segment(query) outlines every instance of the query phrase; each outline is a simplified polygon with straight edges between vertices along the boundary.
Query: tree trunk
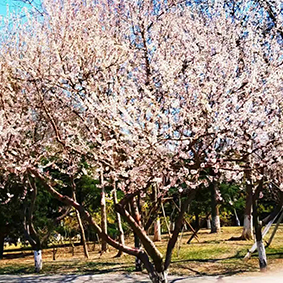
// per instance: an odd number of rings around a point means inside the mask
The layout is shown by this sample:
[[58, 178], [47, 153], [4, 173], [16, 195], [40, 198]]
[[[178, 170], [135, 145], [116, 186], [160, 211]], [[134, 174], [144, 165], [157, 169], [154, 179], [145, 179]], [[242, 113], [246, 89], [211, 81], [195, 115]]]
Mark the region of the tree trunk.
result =
[[[119, 241], [123, 246], [125, 243], [124, 232], [122, 227], [121, 216], [116, 210], [115, 210], [117, 222], [118, 231], [119, 235]], [[118, 202], [117, 197], [116, 184], [114, 180], [113, 200], [115, 205], [116, 206]], [[116, 257], [120, 257], [124, 254], [123, 253], [120, 249], [117, 254]]]
[[245, 209], [244, 222], [242, 234], [241, 238], [248, 240], [253, 239], [253, 222], [252, 216], [253, 196], [253, 186], [251, 178], [250, 173], [248, 170], [246, 173], [245, 171], [246, 181], [246, 200]]
[[162, 272], [157, 272], [155, 271], [151, 273], [149, 273], [149, 276], [152, 282], [155, 283], [168, 283], [168, 271], [166, 270]]
[[240, 226], [240, 220], [239, 220], [237, 212], [235, 208], [234, 207], [234, 212], [235, 216], [236, 226]]
[[211, 185], [211, 233], [218, 233], [220, 230], [220, 225], [219, 208], [217, 202], [217, 196], [216, 191], [217, 187], [216, 182], [213, 182]]
[[40, 250], [34, 250], [34, 256], [35, 268], [35, 272], [38, 273], [42, 270], [42, 251]]
[[167, 229], [169, 236], [170, 237], [171, 237], [170, 228], [170, 226], [168, 222], [164, 208], [164, 206], [162, 202], [161, 205], [163, 215]]
[[[101, 192], [101, 228], [103, 233], [107, 234], [107, 221], [106, 204], [105, 187], [104, 185], [103, 172], [101, 172], [101, 187], [102, 185]], [[101, 253], [107, 252], [107, 242], [104, 240], [106, 239], [101, 239]]]
[[253, 239], [253, 222], [252, 215], [246, 215], [245, 213], [244, 218], [244, 222], [242, 236], [243, 239], [249, 240]]
[[[43, 242], [40, 238], [37, 232], [34, 227], [33, 222], [33, 214], [35, 207], [36, 200], [37, 194], [37, 187], [35, 181], [32, 179], [28, 179], [29, 183], [30, 186], [32, 190], [31, 203], [29, 209], [25, 208], [25, 210], [24, 215], [25, 213], [24, 222], [24, 231], [25, 235], [29, 242], [34, 252], [35, 273], [39, 273], [42, 269], [42, 242]], [[26, 217], [26, 213], [27, 215], [27, 220]]]
[[262, 231], [262, 227], [260, 223], [258, 214], [257, 209], [257, 200], [259, 192], [260, 191], [262, 186], [262, 181], [261, 183], [254, 194], [253, 195], [253, 217], [255, 229], [256, 240], [258, 253], [259, 265], [261, 271], [266, 271], [267, 267], [267, 261], [264, 243], [263, 242]]
[[[81, 236], [81, 242], [83, 246], [84, 254], [85, 257], [88, 258], [89, 258], [88, 248], [87, 245], [85, 233], [83, 225], [80, 214], [78, 210], [75, 210], [76, 214], [76, 216], [80, 230]], [[76, 203], [77, 201], [76, 197], [75, 184], [73, 180], [73, 199]]]
[[257, 246], [259, 261], [260, 270], [264, 272], [265, 270], [266, 272], [267, 266], [267, 259], [265, 249], [265, 247], [262, 239], [259, 241], [257, 241]]
[[206, 220], [207, 225], [207, 229], [211, 229], [211, 220], [209, 216]]
[[[139, 210], [139, 206], [137, 202], [136, 198], [132, 200], [131, 205], [131, 212], [137, 224], [141, 227], [141, 218]], [[135, 270], [138, 271], [142, 271], [143, 267], [142, 266], [142, 262], [140, 258], [138, 257], [136, 257], [135, 264]], [[140, 249], [141, 246], [139, 237], [135, 232], [134, 235], [134, 244], [136, 249]]]
[[198, 230], [199, 230], [200, 226], [199, 213], [200, 212], [195, 212], [195, 229]]
[[167, 270], [171, 262], [172, 254], [174, 248], [178, 238], [178, 236], [182, 228], [183, 221], [184, 217], [184, 215], [187, 211], [189, 206], [195, 195], [197, 189], [193, 190], [192, 190], [183, 202], [179, 211], [179, 213], [175, 222], [175, 228], [170, 239], [169, 240], [167, 244], [167, 249], [166, 253], [164, 266], [164, 270]]
[[[84, 208], [84, 207], [69, 197], [61, 194], [52, 187], [44, 177], [36, 169], [28, 168], [29, 171], [43, 182], [44, 188], [50, 192], [55, 198], [66, 204], [71, 206], [80, 211], [81, 216], [85, 218], [98, 234], [103, 239], [109, 244], [115, 248], [135, 257], [139, 258], [141, 262], [143, 262], [145, 267], [152, 278], [153, 282], [160, 282], [167, 283], [167, 270], [171, 259], [172, 251], [176, 242], [181, 226], [184, 212], [187, 210], [188, 205], [191, 201], [195, 191], [192, 192], [182, 206], [181, 212], [178, 217], [177, 230], [176, 228], [169, 243], [164, 264], [162, 255], [151, 240], [146, 234], [142, 226], [139, 226], [135, 219], [134, 219], [123, 205], [123, 201], [121, 201], [116, 206], [117, 211], [123, 216], [141, 241], [143, 245], [144, 249], [137, 249], [122, 245], [104, 233], [100, 227], [91, 216]], [[149, 259], [149, 255], [154, 263], [154, 268]], [[126, 202], [129, 198], [125, 198]]]
[[174, 231], [175, 227], [175, 223], [176, 222], [172, 221], [170, 223], [170, 232], [172, 233]]
[[86, 240], [85, 233], [83, 225], [79, 212], [76, 209], [76, 215], [78, 223], [80, 228], [81, 236], [81, 242], [83, 246], [84, 254], [85, 257], [88, 258], [89, 258], [89, 256], [87, 244]]
[[160, 218], [158, 217], [154, 223], [154, 236], [153, 241], [161, 241], [161, 231], [160, 222]]
[[[142, 271], [143, 267], [142, 266], [142, 261], [137, 257], [136, 256], [135, 263], [135, 270], [138, 271]], [[136, 249], [140, 249], [141, 246], [139, 237], [138, 236], [135, 232], [134, 234], [134, 245]]]
[[4, 247], [4, 243], [5, 235], [4, 234], [0, 234], [0, 259], [3, 259]]

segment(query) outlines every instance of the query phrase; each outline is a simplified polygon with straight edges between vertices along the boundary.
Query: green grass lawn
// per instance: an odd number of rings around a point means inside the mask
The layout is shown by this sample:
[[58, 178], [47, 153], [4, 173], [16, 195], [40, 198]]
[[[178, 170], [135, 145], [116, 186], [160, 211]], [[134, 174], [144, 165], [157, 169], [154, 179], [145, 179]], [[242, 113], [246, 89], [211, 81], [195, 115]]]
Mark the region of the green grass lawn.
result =
[[[170, 274], [189, 275], [230, 275], [249, 272], [256, 272], [259, 270], [256, 252], [248, 262], [243, 261], [243, 258], [249, 248], [253, 245], [253, 241], [227, 241], [233, 236], [237, 236], [241, 235], [242, 227], [224, 227], [219, 234], [210, 234], [209, 230], [203, 229], [198, 232], [199, 243], [195, 239], [189, 244], [186, 243], [192, 233], [188, 232], [184, 233], [177, 243], [172, 258], [172, 263], [169, 269]], [[83, 251], [81, 246], [75, 246], [75, 256], [71, 255], [70, 247], [58, 248], [55, 261], [52, 260], [52, 247], [43, 251], [43, 268], [42, 273], [47, 274], [77, 273], [84, 274], [106, 273], [107, 272], [130, 272], [134, 271], [134, 258], [125, 254], [122, 258], [115, 258], [117, 251], [112, 248], [101, 257], [99, 253], [99, 245], [97, 245], [93, 251], [93, 244], [90, 244], [90, 259], [86, 260], [83, 256]], [[33, 264], [33, 256], [32, 252], [27, 250], [23, 251], [20, 250], [11, 252], [7, 249], [5, 254], [5, 258], [0, 263], [0, 274], [28, 274], [33, 273], [34, 269]], [[283, 265], [283, 225], [281, 225], [270, 247], [266, 249], [268, 260], [269, 269], [276, 269]], [[162, 242], [155, 242], [161, 252], [165, 254], [168, 235], [162, 235]], [[130, 241], [128, 245], [134, 245]], [[266, 238], [267, 241], [269, 235]]]

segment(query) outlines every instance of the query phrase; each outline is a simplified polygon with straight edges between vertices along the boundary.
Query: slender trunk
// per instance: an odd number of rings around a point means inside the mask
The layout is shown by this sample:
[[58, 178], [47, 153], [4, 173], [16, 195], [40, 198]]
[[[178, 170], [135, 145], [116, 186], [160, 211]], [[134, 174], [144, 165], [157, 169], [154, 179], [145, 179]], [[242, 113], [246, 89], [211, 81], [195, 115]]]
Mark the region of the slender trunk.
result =
[[235, 218], [236, 222], [236, 226], [240, 226], [240, 220], [239, 220], [237, 212], [235, 208], [234, 209]]
[[[136, 257], [135, 262], [135, 270], [138, 271], [142, 271], [143, 267], [142, 266], [142, 260], [141, 262], [140, 258]], [[141, 246], [139, 237], [138, 236], [135, 232], [134, 234], [134, 243], [135, 249], [140, 249]]]
[[171, 237], [170, 228], [170, 226], [167, 219], [163, 203], [161, 203], [161, 206], [163, 215], [167, 229], [169, 236], [170, 237]]
[[[76, 216], [80, 230], [81, 236], [81, 244], [83, 245], [84, 255], [87, 258], [89, 258], [89, 256], [87, 244], [85, 233], [85, 232], [81, 218], [80, 214], [78, 210], [75, 210], [76, 214]], [[77, 201], [76, 197], [75, 184], [73, 180], [72, 179], [73, 187], [73, 199], [76, 203]]]
[[87, 248], [87, 243], [85, 235], [85, 233], [83, 225], [79, 212], [76, 209], [76, 215], [80, 230], [81, 234], [81, 242], [83, 246], [84, 254], [85, 257], [88, 258], [89, 258], [88, 247]]
[[161, 231], [160, 222], [160, 218], [158, 217], [154, 223], [154, 236], [153, 241], [161, 241]]
[[[107, 234], [107, 221], [106, 204], [106, 196], [104, 183], [103, 174], [101, 171], [101, 187], [102, 185], [101, 192], [101, 228], [103, 233]], [[104, 240], [106, 239], [101, 239], [101, 253], [107, 252], [107, 242]]]
[[[131, 210], [133, 217], [140, 228], [141, 226], [141, 217], [139, 211], [139, 207], [136, 198], [132, 200], [131, 205]], [[135, 267], [136, 271], [142, 271], [143, 267], [142, 266], [142, 262], [139, 257], [136, 257], [135, 263]], [[135, 232], [134, 235], [134, 244], [136, 249], [140, 249], [141, 246], [139, 237]]]
[[283, 218], [283, 211], [282, 211], [279, 213], [280, 215], [278, 219], [274, 229], [267, 243], [267, 247], [270, 245], [273, 239], [280, 224]]
[[3, 259], [4, 247], [4, 243], [5, 235], [4, 234], [0, 234], [0, 259]]
[[[32, 190], [31, 203], [29, 208], [27, 211], [27, 220], [25, 215], [24, 228], [24, 232], [34, 252], [34, 256], [35, 270], [36, 273], [39, 273], [42, 269], [43, 262], [42, 261], [42, 241], [34, 227], [33, 222], [33, 215], [35, 207], [36, 200], [37, 194], [37, 187], [35, 181], [32, 179], [28, 179], [30, 187]], [[26, 215], [26, 210], [25, 213]]]
[[53, 249], [53, 259], [55, 262], [56, 259], [57, 249], [54, 244]]
[[199, 212], [195, 212], [195, 229], [198, 230], [199, 230], [200, 226], [199, 216]]
[[261, 183], [254, 194], [253, 195], [253, 217], [255, 229], [255, 233], [257, 246], [259, 262], [259, 266], [261, 271], [266, 271], [267, 267], [267, 261], [264, 243], [263, 242], [262, 231], [262, 227], [260, 223], [258, 214], [257, 209], [257, 199], [260, 191], [262, 187], [262, 181]]
[[[119, 235], [119, 241], [123, 246], [125, 243], [124, 232], [122, 226], [121, 215], [115, 210], [117, 222], [118, 231]], [[116, 206], [118, 202], [117, 197], [117, 195], [116, 184], [114, 180], [113, 198], [114, 204]], [[117, 254], [116, 257], [120, 257], [124, 254], [123, 253], [120, 249]]]
[[245, 209], [244, 222], [242, 234], [242, 238], [248, 240], [253, 239], [253, 226], [252, 215], [253, 195], [253, 185], [251, 179], [250, 173], [248, 170], [246, 173], [245, 171], [246, 179], [246, 200]]
[[171, 262], [172, 254], [174, 248], [178, 238], [178, 236], [181, 230], [183, 222], [183, 220], [185, 212], [187, 212], [189, 206], [195, 195], [196, 191], [197, 190], [192, 190], [183, 202], [180, 209], [178, 216], [175, 223], [175, 228], [169, 241], [168, 241], [166, 254], [164, 266], [164, 270], [167, 270]]
[[217, 183], [215, 182], [214, 181], [211, 185], [211, 223], [211, 233], [218, 233], [220, 230], [220, 222], [219, 211], [219, 207], [217, 203], [217, 196], [216, 192], [217, 188]]
[[35, 272], [38, 273], [42, 270], [42, 251], [40, 250], [34, 250], [34, 256], [35, 268]]

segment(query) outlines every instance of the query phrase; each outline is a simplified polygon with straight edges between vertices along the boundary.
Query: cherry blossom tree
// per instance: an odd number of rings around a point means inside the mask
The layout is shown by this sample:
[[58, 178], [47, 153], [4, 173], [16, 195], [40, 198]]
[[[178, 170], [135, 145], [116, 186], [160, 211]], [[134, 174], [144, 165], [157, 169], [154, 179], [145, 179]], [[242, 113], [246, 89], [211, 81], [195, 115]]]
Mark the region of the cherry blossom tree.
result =
[[[1, 100], [0, 141], [1, 165], [6, 172], [28, 175], [40, 182], [54, 197], [78, 210], [105, 242], [123, 252], [134, 256], [143, 263], [153, 282], [167, 282], [167, 275], [174, 247], [182, 227], [183, 216], [197, 189], [201, 186], [208, 187], [217, 175], [236, 180], [242, 179], [245, 171], [258, 180], [262, 179], [261, 168], [268, 167], [272, 159], [280, 156], [282, 127], [280, 103], [282, 98], [282, 72], [280, 52], [280, 44], [276, 38], [267, 38], [257, 32], [257, 27], [249, 23], [245, 26], [230, 18], [220, 8], [215, 14], [198, 17], [198, 13], [178, 1], [91, 1], [63, 0], [55, 5], [53, 1], [45, 0], [42, 6], [44, 13], [37, 15], [29, 15], [23, 20], [7, 26], [5, 38], [1, 41], [0, 74], [2, 83], [0, 87]], [[54, 184], [59, 183], [43, 170], [42, 159], [51, 160], [55, 158], [73, 161], [71, 166], [63, 170], [71, 175], [83, 156], [90, 165], [94, 175], [100, 174], [108, 183], [115, 182], [124, 193], [124, 197], [115, 205], [116, 209], [128, 224], [141, 243], [132, 248], [113, 240], [94, 220], [81, 204], [54, 189]], [[162, 255], [146, 232], [157, 216], [162, 199], [168, 194], [169, 188], [181, 195], [182, 203], [172, 235], [168, 242], [166, 254]], [[152, 187], [158, 188], [158, 196], [150, 209], [151, 213], [147, 219], [141, 219], [140, 202], [147, 196], [153, 194]], [[210, 169], [214, 174], [205, 174]]]

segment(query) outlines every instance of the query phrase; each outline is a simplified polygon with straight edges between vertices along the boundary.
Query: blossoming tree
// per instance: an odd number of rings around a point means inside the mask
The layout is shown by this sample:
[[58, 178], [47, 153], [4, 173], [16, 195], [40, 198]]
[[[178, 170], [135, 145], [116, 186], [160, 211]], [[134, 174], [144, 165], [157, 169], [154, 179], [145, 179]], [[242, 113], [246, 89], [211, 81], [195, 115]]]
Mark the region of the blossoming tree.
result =
[[[53, 196], [78, 210], [104, 241], [123, 252], [134, 256], [143, 263], [153, 282], [166, 282], [173, 249], [182, 226], [182, 218], [197, 188], [206, 185], [224, 174], [227, 179], [240, 179], [243, 171], [259, 174], [259, 168], [268, 166], [268, 162], [276, 155], [281, 133], [281, 114], [279, 106], [282, 96], [279, 45], [275, 38], [264, 38], [251, 23], [244, 27], [228, 17], [220, 10], [211, 17], [198, 15], [192, 10], [177, 1], [98, 1], [63, 0], [55, 5], [53, 1], [45, 0], [43, 4], [44, 15], [34, 16], [28, 14], [24, 21], [7, 26], [7, 33], [1, 44], [1, 84], [0, 88], [1, 100], [0, 140], [1, 166], [7, 171], [30, 176], [40, 181]], [[83, 156], [96, 173], [100, 173], [107, 182], [114, 183], [124, 192], [124, 196], [116, 205], [116, 209], [130, 226], [142, 245], [132, 248], [113, 240], [94, 220], [81, 204], [54, 189], [54, 180], [42, 167], [42, 160], [67, 159], [72, 158], [72, 167], [79, 163]], [[182, 196], [182, 204], [173, 233], [168, 242], [166, 254], [162, 255], [145, 231], [153, 221], [163, 199], [170, 187]], [[148, 219], [141, 219], [139, 201], [153, 193], [153, 187], [159, 191], [152, 205]], [[266, 148], [272, 156], [261, 160], [261, 164], [246, 161]], [[71, 176], [73, 168], [64, 168]], [[203, 177], [207, 169], [213, 172]]]

